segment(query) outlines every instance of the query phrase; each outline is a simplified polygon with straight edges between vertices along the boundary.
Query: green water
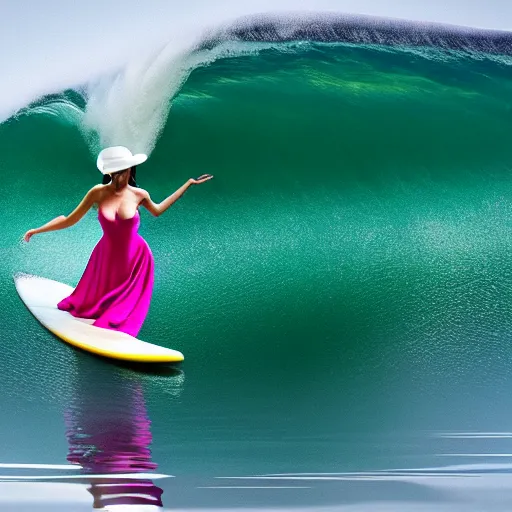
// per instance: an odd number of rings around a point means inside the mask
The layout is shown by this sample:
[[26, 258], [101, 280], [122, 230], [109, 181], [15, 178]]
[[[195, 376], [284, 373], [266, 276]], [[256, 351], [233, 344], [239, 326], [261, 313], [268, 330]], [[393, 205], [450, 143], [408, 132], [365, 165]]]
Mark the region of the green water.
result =
[[[0, 203], [0, 286], [4, 303], [0, 311], [2, 330], [2, 450], [4, 461], [62, 464], [68, 451], [62, 412], [72, 404], [115, 404], [126, 404], [125, 389], [140, 388], [151, 424], [152, 457], [159, 471], [186, 478], [282, 473], [358, 471], [397, 468], [438, 467], [461, 459], [439, 459], [439, 454], [482, 451], [507, 453], [506, 439], [477, 447], [435, 438], [436, 433], [451, 431], [510, 432], [512, 262], [510, 258], [512, 78], [507, 60], [467, 54], [345, 45], [311, 45], [223, 60], [194, 71], [174, 101], [165, 129], [148, 163], [138, 169], [138, 182], [159, 201], [191, 177], [210, 171], [215, 180], [191, 190], [160, 219], [142, 212], [141, 234], [151, 246], [156, 262], [153, 302], [140, 338], [182, 351], [186, 359], [178, 374], [160, 374], [112, 365], [67, 347], [42, 329], [20, 303], [11, 280], [18, 270], [76, 284], [101, 233], [94, 210], [72, 229], [36, 236], [28, 245], [18, 243], [22, 233], [58, 215], [69, 213], [100, 176], [86, 142], [77, 127], [52, 116], [22, 116], [0, 125], [0, 143], [3, 199]], [[179, 477], [171, 489], [179, 498]], [[93, 390], [76, 382], [95, 382]]]

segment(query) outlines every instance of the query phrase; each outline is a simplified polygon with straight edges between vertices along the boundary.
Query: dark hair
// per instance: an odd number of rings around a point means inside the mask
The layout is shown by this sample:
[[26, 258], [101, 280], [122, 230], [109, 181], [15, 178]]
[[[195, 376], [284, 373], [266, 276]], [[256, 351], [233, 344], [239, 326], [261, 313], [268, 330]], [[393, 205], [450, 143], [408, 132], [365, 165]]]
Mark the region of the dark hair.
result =
[[[138, 187], [137, 183], [136, 182], [136, 166], [132, 166], [130, 170], [129, 186], [130, 185], [134, 187]], [[103, 176], [102, 184], [106, 185], [110, 183], [111, 181], [111, 177], [108, 173]], [[120, 171], [123, 172], [125, 171]]]

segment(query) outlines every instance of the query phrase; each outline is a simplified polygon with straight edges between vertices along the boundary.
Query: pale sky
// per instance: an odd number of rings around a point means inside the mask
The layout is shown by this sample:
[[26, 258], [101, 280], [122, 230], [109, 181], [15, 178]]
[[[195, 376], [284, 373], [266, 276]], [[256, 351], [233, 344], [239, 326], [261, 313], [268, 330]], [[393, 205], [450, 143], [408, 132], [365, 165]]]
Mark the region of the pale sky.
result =
[[512, 30], [512, 0], [274, 0], [86, 0], [1, 0], [0, 25], [0, 119], [44, 93], [55, 92], [89, 80], [124, 63], [136, 54], [169, 40], [179, 42], [187, 35], [200, 33], [204, 27], [213, 27], [219, 23], [247, 14], [296, 10], [329, 11], [384, 16], [423, 21], [429, 21], [495, 29]]

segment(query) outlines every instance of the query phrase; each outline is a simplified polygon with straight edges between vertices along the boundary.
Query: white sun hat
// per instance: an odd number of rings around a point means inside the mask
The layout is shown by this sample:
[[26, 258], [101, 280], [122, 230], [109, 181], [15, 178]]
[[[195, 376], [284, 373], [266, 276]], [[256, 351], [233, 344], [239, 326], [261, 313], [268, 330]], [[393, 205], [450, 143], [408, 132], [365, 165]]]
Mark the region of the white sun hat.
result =
[[99, 154], [97, 160], [97, 168], [104, 174], [110, 174], [121, 171], [142, 163], [147, 160], [147, 155], [143, 154], [137, 154], [133, 155], [130, 150], [123, 146], [114, 146], [102, 150]]

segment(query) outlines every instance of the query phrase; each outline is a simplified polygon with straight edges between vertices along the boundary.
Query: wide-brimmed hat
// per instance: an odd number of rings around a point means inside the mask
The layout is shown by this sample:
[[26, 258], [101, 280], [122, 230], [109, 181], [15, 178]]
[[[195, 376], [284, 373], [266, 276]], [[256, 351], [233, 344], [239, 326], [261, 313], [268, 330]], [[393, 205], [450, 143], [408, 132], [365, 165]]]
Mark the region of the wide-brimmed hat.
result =
[[97, 160], [97, 168], [104, 174], [110, 174], [121, 171], [142, 163], [147, 160], [147, 155], [143, 154], [137, 154], [133, 155], [130, 150], [123, 146], [114, 146], [102, 150], [99, 154]]

